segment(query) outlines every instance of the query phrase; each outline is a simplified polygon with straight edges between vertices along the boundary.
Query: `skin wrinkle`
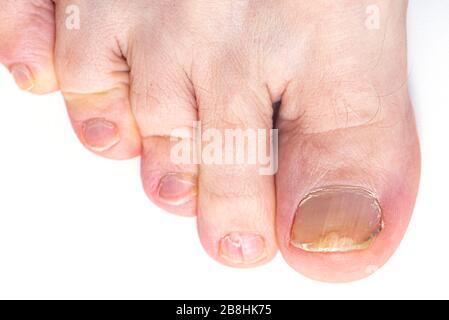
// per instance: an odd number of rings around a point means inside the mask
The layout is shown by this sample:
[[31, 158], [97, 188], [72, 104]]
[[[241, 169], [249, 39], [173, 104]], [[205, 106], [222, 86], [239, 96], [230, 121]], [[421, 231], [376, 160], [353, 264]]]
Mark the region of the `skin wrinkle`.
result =
[[[369, 177], [369, 175], [370, 169], [372, 172], [376, 168], [373, 166], [369, 166], [371, 167], [367, 167], [365, 170]], [[346, 160], [347, 163], [348, 159], [346, 157], [343, 161], [344, 164]], [[379, 164], [377, 167], [381, 168], [381, 167]], [[321, 157], [322, 156], [317, 157], [320, 159]], [[363, 147], [363, 144], [360, 145]], [[317, 171], [320, 169], [316, 169]], [[362, 163], [364, 163], [363, 160]], [[316, 166], [315, 168], [317, 168]]]
[[[358, 128], [369, 127], [384, 121], [383, 118], [376, 120], [381, 114], [381, 107], [382, 105], [379, 99], [378, 102], [377, 107], [359, 108], [358, 110], [364, 111], [368, 110], [368, 117], [362, 115], [354, 109], [353, 104], [344, 96], [339, 98], [336, 94], [332, 95], [333, 103], [330, 105], [334, 106], [332, 109], [336, 122], [339, 123], [339, 117], [337, 109], [337, 100], [341, 102], [344, 106], [345, 110], [344, 116], [346, 120], [344, 125], [337, 124], [332, 126], [325, 130], [313, 130], [312, 132], [308, 132], [309, 130], [303, 129], [305, 134], [314, 133], [323, 133], [352, 128]], [[349, 120], [351, 113], [356, 115], [360, 121], [353, 123], [349, 123]], [[308, 114], [306, 112], [303, 117], [302, 121], [306, 123], [309, 122], [310, 124], [310, 119], [304, 118]], [[374, 109], [374, 112], [370, 111]]]
[[[351, 161], [347, 152], [340, 153], [341, 162], [336, 161], [336, 155], [333, 151], [331, 156], [327, 157], [323, 157], [325, 146], [329, 144], [323, 141], [323, 145], [318, 146], [315, 150], [319, 153], [312, 158], [318, 161], [308, 165], [304, 165], [308, 168], [308, 176], [313, 177], [315, 182], [310, 187], [318, 187], [328, 181], [330, 177], [329, 173], [332, 173], [334, 169], [341, 168], [340, 163], [350, 168], [352, 167], [351, 163], [352, 163], [361, 170], [362, 175], [366, 177], [366, 181], [369, 181], [372, 172], [376, 172], [379, 178], [387, 175], [386, 173], [382, 174], [385, 169], [378, 163], [377, 167], [372, 161], [367, 161], [359, 159], [361, 157], [364, 159], [369, 159], [369, 154], [363, 151]], [[302, 147], [303, 153], [306, 157], [300, 161], [307, 161], [307, 150]], [[333, 161], [322, 165], [321, 161], [328, 158]], [[328, 137], [332, 136], [328, 134], [321, 134], [321, 136]], [[368, 185], [376, 185], [372, 180]], [[364, 144], [354, 144], [359, 145], [363, 148]], [[317, 138], [315, 134], [311, 139]], [[329, 154], [329, 151], [325, 152]]]
[[122, 83], [120, 84], [119, 84], [114, 88], [100, 92], [71, 92], [65, 91], [63, 92], [65, 100], [68, 101], [82, 101], [83, 99], [92, 98], [97, 98], [97, 99], [113, 94], [117, 94], [117, 96], [120, 96], [119, 91], [122, 90], [128, 86], [128, 84], [126, 83]]

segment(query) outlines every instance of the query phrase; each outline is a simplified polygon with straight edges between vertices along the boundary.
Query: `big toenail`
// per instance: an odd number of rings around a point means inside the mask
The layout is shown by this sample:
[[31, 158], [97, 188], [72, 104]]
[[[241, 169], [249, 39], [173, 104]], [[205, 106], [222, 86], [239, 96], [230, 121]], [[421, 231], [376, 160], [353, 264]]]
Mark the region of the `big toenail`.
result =
[[299, 204], [293, 224], [291, 235], [291, 244], [295, 247], [311, 252], [344, 252], [367, 249], [384, 227], [381, 208], [378, 201], [373, 193], [364, 188], [349, 186], [333, 186], [323, 188], [315, 191], [306, 196]]
[[239, 264], [249, 264], [257, 262], [263, 259], [266, 255], [265, 250], [265, 243], [264, 239], [260, 236], [256, 234], [252, 233], [231, 233], [223, 238], [220, 242], [220, 254], [222, 258], [232, 263]]
[[159, 184], [158, 193], [159, 199], [165, 203], [170, 205], [177, 206], [187, 203], [191, 200], [197, 195], [197, 191], [196, 176], [192, 174], [182, 173], [171, 173], [166, 175], [161, 179]]
[[19, 88], [25, 91], [29, 91], [33, 89], [34, 85], [34, 80], [32, 74], [28, 68], [24, 65], [20, 64], [15, 64], [17, 65], [13, 65], [10, 69], [10, 72]]
[[85, 142], [89, 148], [96, 152], [103, 152], [109, 150], [119, 142], [120, 138], [117, 126], [113, 123], [101, 118], [97, 118], [84, 121], [82, 129]]

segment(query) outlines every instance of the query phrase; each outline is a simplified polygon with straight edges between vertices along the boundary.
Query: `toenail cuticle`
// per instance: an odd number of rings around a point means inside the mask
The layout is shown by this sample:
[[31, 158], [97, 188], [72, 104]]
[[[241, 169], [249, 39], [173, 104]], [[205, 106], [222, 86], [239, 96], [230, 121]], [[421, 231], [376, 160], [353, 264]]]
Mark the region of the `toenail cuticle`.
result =
[[265, 245], [265, 241], [260, 235], [253, 233], [243, 233], [235, 232], [228, 235], [221, 239], [219, 246], [219, 254], [225, 260], [235, 264], [252, 264], [262, 260], [266, 257]]
[[316, 190], [307, 195], [300, 203], [296, 212], [291, 232], [291, 244], [295, 247], [306, 251], [327, 253], [336, 252], [346, 252], [368, 249], [384, 226], [381, 207], [374, 193], [364, 188], [352, 186], [331, 186]]
[[10, 69], [10, 72], [14, 79], [18, 87], [22, 90], [27, 91], [31, 91], [34, 87], [34, 80], [31, 72], [28, 67], [22, 64], [15, 64], [17, 65], [13, 65]]
[[103, 152], [109, 150], [117, 144], [120, 140], [120, 138], [117, 126], [113, 123], [104, 119], [100, 118], [93, 118], [95, 119], [90, 119], [84, 122], [82, 128], [83, 137], [86, 144], [90, 149], [96, 152]]
[[174, 206], [179, 206], [187, 203], [193, 199], [197, 194], [197, 179], [195, 175], [187, 173], [169, 173], [162, 178], [159, 183], [158, 190], [158, 195], [160, 200], [165, 203]]

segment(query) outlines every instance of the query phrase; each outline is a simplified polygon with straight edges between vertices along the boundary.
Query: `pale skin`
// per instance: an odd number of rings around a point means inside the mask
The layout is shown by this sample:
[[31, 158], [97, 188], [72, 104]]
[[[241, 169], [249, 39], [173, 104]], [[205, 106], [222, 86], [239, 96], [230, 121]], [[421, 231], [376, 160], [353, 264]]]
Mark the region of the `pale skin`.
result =
[[[233, 267], [253, 267], [268, 263], [279, 250], [288, 264], [302, 274], [321, 281], [342, 282], [363, 278], [384, 265], [400, 243], [411, 217], [418, 187], [420, 166], [420, 153], [413, 112], [407, 89], [406, 24], [407, 0], [344, 0], [338, 1], [278, 0], [182, 0], [93, 1], [89, 0], [0, 0], [0, 61], [12, 72], [21, 88], [39, 94], [60, 90], [64, 96], [73, 126], [82, 143], [91, 151], [110, 159], [126, 159], [142, 156], [142, 185], [152, 201], [167, 211], [184, 216], [197, 216], [199, 235], [206, 252], [217, 261]], [[311, 252], [292, 244], [295, 216], [302, 199], [327, 186], [343, 186], [349, 196], [337, 201], [343, 210], [355, 185], [368, 202], [358, 201], [358, 205], [381, 211], [381, 222], [370, 245], [352, 250], [329, 252]], [[279, 170], [275, 176], [261, 176], [254, 165], [181, 165], [170, 162], [170, 137], [174, 129], [191, 126], [198, 119], [204, 128], [279, 128]], [[79, 30], [67, 30], [66, 23], [68, 4], [80, 7], [81, 23]], [[379, 10], [379, 27], [373, 30], [366, 26], [367, 6], [375, 4]], [[276, 123], [273, 123], [273, 104], [282, 101]], [[162, 193], [162, 181], [166, 187]]]

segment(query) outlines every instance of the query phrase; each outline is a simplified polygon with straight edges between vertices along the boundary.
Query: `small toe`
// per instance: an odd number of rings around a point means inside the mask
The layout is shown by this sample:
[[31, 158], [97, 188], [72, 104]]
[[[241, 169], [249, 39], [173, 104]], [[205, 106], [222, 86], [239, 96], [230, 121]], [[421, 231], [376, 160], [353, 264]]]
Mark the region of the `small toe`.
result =
[[6, 66], [20, 89], [37, 94], [43, 94], [55, 91], [58, 87], [53, 64], [53, 56], [55, 36], [54, 3], [50, 0], [39, 0], [35, 1], [19, 0], [14, 1], [2, 1], [2, 8], [0, 11], [0, 62]]
[[[264, 86], [244, 80], [223, 77], [209, 82], [215, 85], [201, 86], [204, 90], [199, 93], [199, 110], [201, 117], [202, 147], [202, 161], [199, 171], [198, 228], [201, 242], [207, 253], [215, 260], [228, 266], [242, 268], [255, 267], [269, 262], [277, 252], [274, 223], [274, 219], [276, 203], [275, 198], [274, 172], [269, 170], [272, 158], [268, 156], [268, 163], [263, 162], [260, 155], [272, 155], [271, 133], [273, 112], [271, 99]], [[238, 82], [239, 86], [232, 86]]]
[[[88, 32], [66, 29], [66, 1], [58, 1], [56, 7], [56, 22], [57, 26], [56, 53], [55, 64], [61, 90], [64, 96], [71, 121], [77, 136], [86, 148], [98, 155], [113, 159], [128, 159], [140, 155], [141, 149], [141, 138], [131, 108], [129, 96], [129, 68], [125, 59], [120, 54], [121, 49], [117, 39], [121, 37], [122, 31], [119, 27], [114, 27], [112, 31], [108, 26], [97, 23], [94, 15], [84, 17], [83, 24]], [[94, 12], [90, 2], [80, 2], [81, 12]]]

